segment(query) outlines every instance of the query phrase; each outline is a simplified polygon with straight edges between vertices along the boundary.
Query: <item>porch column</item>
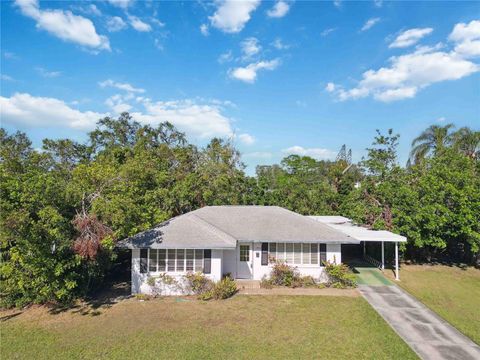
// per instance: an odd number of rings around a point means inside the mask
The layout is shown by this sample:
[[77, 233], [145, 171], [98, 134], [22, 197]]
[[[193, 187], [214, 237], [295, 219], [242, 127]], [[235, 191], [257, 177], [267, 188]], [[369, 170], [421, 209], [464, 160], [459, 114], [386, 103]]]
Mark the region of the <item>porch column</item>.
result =
[[382, 271], [383, 271], [385, 267], [384, 264], [384, 243], [382, 240], [381, 245], [381, 267]]
[[398, 242], [395, 242], [395, 280], [399, 281], [399, 266], [398, 249]]

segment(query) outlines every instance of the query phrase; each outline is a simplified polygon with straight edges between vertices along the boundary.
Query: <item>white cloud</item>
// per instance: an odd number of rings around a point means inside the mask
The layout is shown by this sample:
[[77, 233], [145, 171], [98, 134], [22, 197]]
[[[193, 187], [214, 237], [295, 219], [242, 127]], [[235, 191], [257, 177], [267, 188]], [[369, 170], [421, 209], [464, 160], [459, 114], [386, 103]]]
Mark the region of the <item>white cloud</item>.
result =
[[252, 152], [248, 153], [242, 154], [243, 157], [255, 158], [262, 159], [268, 159], [272, 158], [273, 154], [269, 152]]
[[376, 17], [378, 18], [372, 18], [366, 21], [366, 22], [363, 26], [360, 31], [363, 31], [361, 32], [368, 30], [378, 23], [380, 20], [380, 18]]
[[334, 83], [330, 82], [326, 85], [325, 91], [326, 89], [326, 91], [331, 93], [335, 91], [336, 87]]
[[378, 8], [381, 8], [383, 5], [383, 0], [374, 0], [374, 6]]
[[289, 4], [287, 2], [280, 0], [281, 1], [277, 1], [273, 7], [267, 11], [267, 15], [270, 17], [276, 18], [280, 18], [286, 15], [288, 12], [290, 8]]
[[239, 140], [246, 145], [251, 145], [255, 143], [256, 139], [251, 135], [247, 133], [243, 133], [238, 136]]
[[40, 10], [38, 0], [16, 0], [16, 5], [20, 7], [21, 11], [24, 15], [34, 19], [37, 23], [37, 27], [46, 31], [65, 41], [73, 42], [89, 48], [100, 50], [110, 50], [109, 39], [105, 36], [97, 34], [94, 24], [88, 19], [81, 16], [75, 15], [70, 11], [56, 10]]
[[131, 110], [133, 106], [129, 104], [128, 101], [133, 99], [134, 97], [132, 93], [128, 93], [127, 95], [116, 94], [106, 99], [105, 104], [113, 110], [116, 114], [120, 114], [123, 112], [127, 112]]
[[140, 88], [136, 88], [131, 85], [127, 83], [122, 83], [116, 82], [110, 79], [106, 80], [98, 83], [100, 87], [104, 88], [107, 87], [111, 87], [133, 93], [144, 93], [145, 91], [144, 89]]
[[124, 9], [126, 9], [133, 4], [134, 0], [107, 0], [111, 5]]
[[319, 34], [323, 37], [327, 36], [328, 35], [337, 29], [335, 28], [328, 28], [324, 30]]
[[437, 122], [438, 122], [442, 123], [446, 121], [446, 118], [444, 117], [439, 117], [438, 119], [437, 117]]
[[275, 59], [270, 61], [262, 61], [250, 64], [245, 67], [240, 67], [233, 69], [231, 69], [229, 73], [231, 77], [244, 82], [249, 83], [254, 83], [257, 77], [257, 72], [260, 70], [273, 70], [277, 68], [280, 64], [279, 59]]
[[209, 35], [209, 31], [208, 26], [207, 24], [201, 24], [200, 29], [202, 35], [207, 36]]
[[320, 148], [305, 148], [301, 146], [296, 145], [282, 150], [283, 153], [287, 154], [303, 156], [307, 156], [321, 160], [327, 160], [334, 159], [337, 154], [336, 152], [328, 149]]
[[480, 20], [474, 20], [467, 24], [463, 23], [456, 24], [452, 32], [449, 36], [449, 40], [457, 44], [456, 45], [454, 51], [458, 54], [464, 57], [473, 57], [480, 56]]
[[86, 6], [76, 6], [72, 7], [72, 8], [81, 12], [85, 14], [97, 16], [101, 16], [102, 14], [102, 13], [98, 8], [97, 6], [93, 4], [90, 4]]
[[200, 104], [193, 100], [165, 101], [161, 101], [153, 102], [149, 99], [142, 99], [141, 101], [146, 109], [145, 113], [133, 112], [131, 114], [135, 120], [145, 124], [155, 125], [161, 122], [169, 121], [181, 130], [190, 135], [201, 138], [208, 138], [216, 136], [225, 137], [233, 135], [231, 124], [231, 120], [222, 113], [222, 107], [212, 103], [206, 103]]
[[284, 44], [282, 40], [280, 38], [276, 38], [272, 44], [272, 46], [279, 50], [285, 50], [290, 48], [290, 45]]
[[342, 4], [342, 0], [334, 0], [333, 3], [335, 7], [340, 8], [341, 8]]
[[[131, 112], [133, 118], [143, 124], [157, 125], [161, 122], [169, 121], [188, 135], [200, 138], [209, 138], [214, 136], [229, 137], [233, 135], [232, 126], [232, 120], [223, 114], [223, 107], [217, 103], [205, 101], [201, 103], [197, 100], [160, 101], [154, 102], [149, 99], [141, 97], [135, 99], [128, 95], [114, 95], [105, 102], [117, 113], [134, 108], [127, 101], [137, 101], [137, 105], [142, 107], [143, 111]], [[17, 93], [9, 98], [0, 96], [0, 116], [5, 123], [27, 126], [33, 128], [37, 127], [52, 128], [62, 127], [87, 131], [92, 130], [99, 119], [110, 115], [110, 113], [101, 113], [90, 111], [82, 111], [72, 108], [63, 101], [55, 98], [41, 97], [36, 97], [26, 93]]]
[[233, 55], [231, 50], [230, 50], [226, 52], [221, 54], [218, 59], [217, 61], [221, 64], [232, 61], [233, 59]]
[[35, 69], [42, 77], [49, 78], [53, 78], [57, 77], [61, 75], [61, 72], [59, 71], [49, 71], [41, 67], [36, 67]]
[[213, 16], [209, 17], [212, 26], [227, 33], [237, 33], [242, 30], [251, 17], [251, 13], [256, 10], [260, 3], [260, 0], [248, 0], [244, 1], [228, 0], [217, 3], [218, 7]]
[[433, 32], [433, 28], [414, 28], [405, 31], [398, 35], [396, 39], [389, 45], [389, 48], [403, 48], [408, 47], [415, 44], [420, 40], [427, 35]]
[[31, 127], [63, 127], [84, 130], [89, 130], [93, 128], [98, 119], [108, 115], [90, 111], [83, 112], [72, 108], [62, 101], [54, 98], [42, 97], [36, 97], [26, 93], [16, 93], [9, 98], [0, 96], [0, 113], [3, 121], [14, 125], [18, 124]]
[[240, 45], [241, 46], [241, 50], [243, 54], [243, 59], [246, 60], [257, 54], [261, 51], [262, 48], [258, 41], [259, 40], [254, 37], [249, 37], [242, 41]]
[[127, 24], [121, 17], [115, 16], [108, 18], [106, 25], [109, 32], [115, 32], [120, 31], [126, 28], [127, 26]]
[[138, 17], [133, 16], [129, 16], [130, 25], [137, 31], [142, 32], [150, 32], [152, 29], [150, 24], [146, 23], [138, 18]]
[[480, 37], [470, 26], [475, 28], [476, 24], [457, 24], [448, 39], [455, 43], [452, 51], [443, 50], [444, 45], [440, 43], [433, 46], [419, 46], [415, 51], [399, 56], [391, 57], [389, 61], [390, 65], [376, 70], [371, 69], [363, 73], [362, 78], [354, 88], [346, 89], [336, 84], [331, 90], [340, 101], [351, 99], [356, 99], [370, 96], [379, 101], [387, 102], [410, 98], [414, 97], [419, 91], [435, 83], [452, 80], [457, 80], [480, 71], [480, 66], [467, 58], [480, 55], [480, 51], [477, 55], [474, 47], [469, 47], [470, 43], [476, 41], [476, 36]]

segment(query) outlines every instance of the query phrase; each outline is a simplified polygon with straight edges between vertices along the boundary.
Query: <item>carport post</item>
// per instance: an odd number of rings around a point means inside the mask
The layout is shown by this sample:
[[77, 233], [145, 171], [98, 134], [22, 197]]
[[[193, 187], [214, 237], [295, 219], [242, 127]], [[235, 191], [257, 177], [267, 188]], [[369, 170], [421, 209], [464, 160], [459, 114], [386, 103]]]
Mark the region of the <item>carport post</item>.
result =
[[398, 242], [395, 242], [395, 280], [399, 281], [399, 267], [398, 250]]
[[384, 266], [384, 243], [382, 240], [381, 245], [381, 257], [382, 255], [381, 262], [381, 267], [382, 271], [383, 271], [385, 267]]

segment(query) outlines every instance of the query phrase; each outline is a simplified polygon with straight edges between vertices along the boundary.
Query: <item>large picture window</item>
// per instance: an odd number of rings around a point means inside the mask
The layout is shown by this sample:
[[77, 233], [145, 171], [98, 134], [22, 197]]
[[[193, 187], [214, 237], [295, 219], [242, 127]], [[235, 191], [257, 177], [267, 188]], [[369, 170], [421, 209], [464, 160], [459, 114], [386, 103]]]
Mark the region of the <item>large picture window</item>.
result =
[[[148, 272], [178, 272], [180, 273], [192, 271], [210, 273], [211, 269], [211, 250], [207, 249], [148, 249], [148, 258], [146, 254], [147, 249], [142, 249], [145, 251], [144, 258], [144, 262], [148, 260]], [[147, 264], [143, 264], [144, 268], [147, 269]]]
[[275, 259], [273, 260], [283, 261], [288, 264], [297, 265], [323, 265], [323, 263], [326, 259], [326, 244], [311, 243], [269, 243], [268, 256], [270, 260]]

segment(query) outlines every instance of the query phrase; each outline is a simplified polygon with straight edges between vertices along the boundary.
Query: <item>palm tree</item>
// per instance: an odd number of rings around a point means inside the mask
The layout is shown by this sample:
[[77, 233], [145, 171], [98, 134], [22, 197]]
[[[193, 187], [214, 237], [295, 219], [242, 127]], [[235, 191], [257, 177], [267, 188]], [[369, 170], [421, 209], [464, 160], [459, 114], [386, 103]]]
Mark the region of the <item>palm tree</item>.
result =
[[440, 150], [451, 145], [453, 140], [453, 135], [451, 131], [455, 126], [452, 124], [448, 124], [444, 126], [432, 125], [425, 130], [417, 137], [412, 141], [412, 149], [410, 153], [410, 161], [414, 163], [418, 162], [425, 158], [431, 152], [435, 154]]
[[467, 156], [471, 158], [476, 158], [480, 157], [480, 131], [475, 131], [467, 127], [463, 127], [456, 131], [453, 135], [453, 140], [454, 146], [458, 148], [459, 151], [463, 153]]

